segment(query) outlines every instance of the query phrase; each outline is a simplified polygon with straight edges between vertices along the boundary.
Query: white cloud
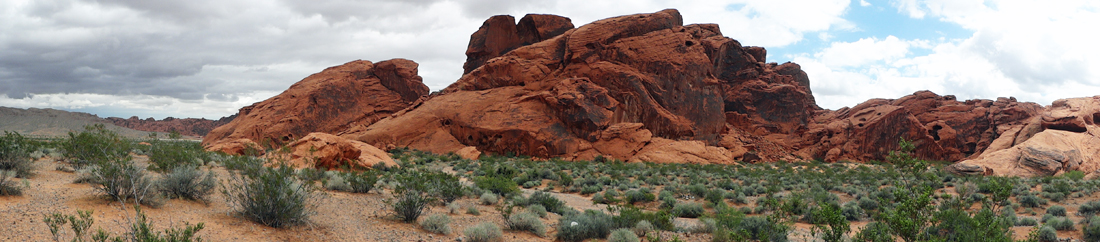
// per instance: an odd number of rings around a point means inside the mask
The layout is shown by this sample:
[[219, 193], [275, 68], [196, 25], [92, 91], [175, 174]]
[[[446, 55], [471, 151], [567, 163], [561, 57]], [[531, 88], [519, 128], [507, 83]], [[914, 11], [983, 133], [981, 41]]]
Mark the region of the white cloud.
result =
[[873, 5], [865, 0], [860, 0], [860, 6], [865, 7], [872, 6], [870, 5]]

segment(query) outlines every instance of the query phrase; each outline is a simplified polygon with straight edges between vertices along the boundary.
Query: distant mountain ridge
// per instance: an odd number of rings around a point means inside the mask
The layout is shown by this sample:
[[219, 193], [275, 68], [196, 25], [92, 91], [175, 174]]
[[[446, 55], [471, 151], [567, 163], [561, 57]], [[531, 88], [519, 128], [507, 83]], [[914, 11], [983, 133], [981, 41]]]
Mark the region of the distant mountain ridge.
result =
[[214, 120], [190, 118], [184, 118], [182, 119], [170, 117], [160, 120], [152, 118], [141, 119], [135, 116], [126, 119], [115, 117], [109, 117], [104, 119], [118, 126], [138, 130], [156, 132], [169, 132], [176, 131], [183, 135], [192, 136], [204, 136], [217, 127], [228, 123], [234, 119], [237, 115], [235, 114], [230, 116]]
[[172, 131], [176, 131], [185, 136], [201, 137], [213, 129], [234, 119], [236, 115], [214, 120], [188, 118], [182, 119], [168, 117], [162, 120], [156, 120], [152, 118], [142, 119], [135, 117], [124, 119], [115, 117], [103, 118], [96, 115], [82, 112], [73, 112], [48, 108], [44, 109], [34, 108], [23, 109], [0, 106], [0, 130], [17, 132], [24, 135], [54, 137], [64, 136], [71, 131], [81, 131], [85, 125], [104, 124], [110, 129], [124, 136], [134, 138], [148, 137], [149, 132], [168, 133]]

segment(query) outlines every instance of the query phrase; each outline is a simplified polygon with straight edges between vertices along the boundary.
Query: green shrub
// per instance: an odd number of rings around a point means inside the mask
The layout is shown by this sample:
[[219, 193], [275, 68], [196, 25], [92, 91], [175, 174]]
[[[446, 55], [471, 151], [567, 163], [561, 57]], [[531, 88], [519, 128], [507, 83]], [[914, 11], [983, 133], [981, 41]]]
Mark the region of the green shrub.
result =
[[287, 227], [305, 222], [314, 212], [316, 195], [315, 188], [311, 184], [300, 182], [296, 178], [294, 169], [288, 166], [280, 166], [278, 167], [263, 167], [253, 170], [249, 169], [236, 171], [232, 171], [228, 185], [223, 184], [223, 192], [229, 206], [234, 209], [236, 213], [250, 220], [269, 226], [279, 228]]
[[1086, 216], [1093, 215], [1100, 213], [1100, 201], [1090, 201], [1083, 204], [1078, 207], [1078, 215], [1082, 216]]
[[611, 230], [613, 222], [611, 216], [599, 211], [593, 210], [587, 210], [583, 213], [568, 213], [559, 219], [558, 228], [557, 239], [568, 242], [577, 242], [589, 239], [601, 239], [607, 237]]
[[105, 125], [100, 124], [85, 126], [85, 130], [79, 133], [68, 132], [69, 138], [61, 142], [60, 146], [68, 160], [74, 167], [78, 169], [87, 165], [123, 159], [129, 156], [131, 142], [111, 130], [106, 129]]
[[518, 194], [520, 190], [518, 186], [515, 182], [510, 179], [502, 177], [494, 177], [485, 176], [481, 177], [478, 177], [474, 179], [476, 186], [482, 189], [487, 190], [496, 194], [507, 197], [513, 195]]
[[525, 231], [531, 232], [541, 237], [545, 236], [546, 230], [546, 225], [540, 220], [538, 215], [534, 213], [530, 212], [523, 212], [521, 213], [513, 214], [508, 217], [507, 220], [508, 229], [512, 230]]
[[1043, 226], [1039, 229], [1038, 236], [1038, 240], [1041, 242], [1055, 242], [1059, 241], [1058, 239], [1056, 230], [1053, 227], [1049, 226]]
[[485, 242], [500, 241], [503, 235], [503, 233], [500, 227], [496, 225], [489, 222], [483, 222], [463, 230], [467, 241], [472, 242]]
[[1024, 217], [1016, 221], [1015, 226], [1034, 226], [1038, 224], [1038, 222], [1033, 218], [1028, 217]]
[[163, 200], [155, 183], [150, 178], [144, 168], [139, 168], [129, 157], [125, 157], [119, 160], [105, 161], [98, 162], [90, 168], [89, 174], [89, 182], [96, 185], [96, 191], [115, 200], [122, 201], [132, 200], [137, 203], [157, 207], [161, 205]]
[[645, 220], [641, 220], [637, 222], [633, 228], [633, 232], [637, 235], [640, 236], [644, 236], [648, 234], [649, 232], [654, 231], [654, 227], [649, 221]]
[[625, 228], [620, 229], [612, 230], [608, 237], [607, 242], [640, 242], [640, 238], [636, 234], [630, 230]]
[[864, 210], [854, 201], [850, 201], [852, 202], [845, 203], [841, 210], [844, 217], [849, 221], [857, 221], [861, 219], [864, 215]]
[[865, 210], [874, 210], [878, 209], [879, 205], [878, 202], [872, 199], [865, 196], [866, 197], [861, 197], [858, 201], [859, 207]]
[[190, 166], [176, 166], [171, 172], [164, 175], [160, 182], [160, 189], [170, 197], [187, 199], [199, 201], [208, 202], [207, 196], [212, 193], [217, 185], [217, 181], [213, 172], [209, 171], [204, 173], [199, 171], [196, 167]]
[[195, 142], [185, 141], [165, 141], [153, 140], [148, 157], [150, 163], [149, 170], [162, 173], [173, 171], [176, 167], [185, 166], [195, 166], [199, 165], [198, 157], [203, 153], [202, 147]]
[[29, 140], [17, 133], [5, 131], [3, 136], [0, 136], [0, 171], [11, 171], [13, 177], [28, 178], [34, 175], [34, 161], [30, 155], [30, 152], [35, 149]]
[[1059, 231], [1070, 231], [1075, 230], [1074, 223], [1071, 219], [1064, 217], [1056, 217], [1045, 222], [1047, 223], [1045, 224]]
[[543, 205], [539, 204], [533, 204], [526, 207], [529, 212], [537, 214], [539, 217], [544, 218], [548, 215], [546, 208]]
[[559, 214], [563, 212], [566, 207], [564, 202], [560, 200], [556, 197], [549, 193], [541, 191], [536, 191], [527, 198], [522, 205], [527, 206], [525, 205], [534, 204], [542, 205], [547, 211]]
[[1100, 241], [1100, 217], [1096, 216], [1092, 216], [1087, 218], [1086, 222], [1082, 228], [1085, 241]]
[[1027, 194], [1022, 196], [1018, 196], [1017, 199], [1018, 203], [1025, 207], [1033, 208], [1042, 206], [1043, 205], [1048, 204], [1046, 200], [1034, 195], [1035, 194]]
[[617, 215], [612, 216], [613, 228], [628, 228], [636, 226], [641, 221], [647, 221], [652, 226], [658, 229], [670, 230], [674, 228], [672, 221], [674, 217], [669, 211], [658, 211], [652, 212], [643, 210], [639, 208], [627, 206], [628, 207], [615, 207], [611, 209], [612, 213], [617, 213]]
[[672, 209], [671, 213], [677, 217], [690, 218], [696, 218], [701, 216], [705, 213], [705, 209], [703, 208], [702, 204], [691, 202], [677, 203]]
[[744, 218], [739, 225], [740, 226], [733, 231], [745, 231], [751, 239], [763, 241], [787, 241], [787, 236], [790, 230], [789, 226], [779, 223], [776, 219], [762, 216], [750, 216]]
[[1049, 214], [1056, 216], [1060, 216], [1062, 217], [1066, 216], [1066, 209], [1062, 206], [1058, 205], [1054, 205], [1047, 208], [1046, 213]]
[[324, 170], [317, 169], [312, 167], [305, 167], [297, 171], [297, 175], [300, 180], [304, 182], [308, 182], [310, 183], [323, 180], [326, 176]]
[[814, 226], [811, 231], [814, 236], [821, 234], [821, 238], [828, 242], [837, 242], [841, 241], [843, 236], [850, 232], [849, 222], [842, 213], [841, 209], [839, 206], [832, 203], [825, 203], [810, 212], [813, 216], [813, 221]]
[[852, 241], [880, 242], [896, 242], [895, 238], [890, 234], [890, 230], [889, 226], [882, 222], [874, 221], [869, 223], [859, 232], [853, 237]]
[[89, 229], [93, 225], [94, 221], [91, 210], [85, 211], [77, 210], [77, 216], [58, 213], [54, 213], [44, 216], [42, 221], [46, 223], [52, 236], [55, 241], [61, 241], [60, 237], [62, 226], [69, 223], [74, 235], [72, 241], [143, 241], [156, 242], [163, 241], [180, 242], [203, 241], [201, 237], [197, 237], [197, 233], [201, 231], [204, 227], [203, 223], [192, 225], [185, 223], [183, 228], [168, 228], [162, 232], [154, 231], [145, 214], [141, 211], [140, 206], [135, 206], [136, 214], [129, 227], [129, 231], [126, 235], [113, 237], [103, 229], [99, 229], [95, 234], [91, 234]]
[[393, 189], [394, 199], [385, 199], [385, 203], [391, 206], [393, 215], [397, 218], [407, 223], [411, 223], [415, 222], [431, 203], [437, 201], [438, 194], [432, 194], [433, 188], [430, 188], [428, 184], [433, 183], [429, 177], [435, 175], [431, 174], [426, 174], [416, 171], [411, 171], [401, 174], [396, 174], [395, 178], [398, 185]]
[[471, 207], [467, 207], [467, 209], [466, 213], [469, 214], [477, 216], [481, 215], [480, 214], [480, 212], [476, 206], [469, 206]]
[[450, 217], [444, 214], [433, 214], [420, 221], [419, 225], [425, 230], [433, 233], [442, 234], [450, 234], [452, 229], [451, 230], [450, 224], [451, 220]]
[[494, 193], [490, 192], [485, 192], [480, 196], [479, 200], [481, 204], [488, 205], [494, 205], [500, 200], [499, 196]]
[[632, 204], [642, 202], [651, 202], [656, 200], [656, 196], [654, 194], [640, 191], [641, 190], [630, 190], [625, 193], [625, 202]]

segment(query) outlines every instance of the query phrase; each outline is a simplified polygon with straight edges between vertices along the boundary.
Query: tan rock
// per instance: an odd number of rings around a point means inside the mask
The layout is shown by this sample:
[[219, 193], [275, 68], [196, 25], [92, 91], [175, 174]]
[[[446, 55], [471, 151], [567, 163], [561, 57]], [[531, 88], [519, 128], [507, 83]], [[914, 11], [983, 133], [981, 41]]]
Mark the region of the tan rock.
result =
[[368, 168], [380, 163], [390, 166], [397, 166], [396, 162], [384, 151], [362, 142], [351, 140], [330, 134], [315, 132], [287, 145], [290, 150], [289, 162], [296, 167], [311, 167], [321, 169], [335, 169], [344, 167], [363, 168]]

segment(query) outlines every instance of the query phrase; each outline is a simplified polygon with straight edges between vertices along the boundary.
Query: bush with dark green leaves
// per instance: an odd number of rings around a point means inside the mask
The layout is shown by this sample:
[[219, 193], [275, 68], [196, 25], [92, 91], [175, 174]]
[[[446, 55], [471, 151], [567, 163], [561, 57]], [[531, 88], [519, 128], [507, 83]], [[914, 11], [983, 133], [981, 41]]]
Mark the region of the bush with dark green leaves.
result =
[[30, 140], [17, 133], [13, 132], [4, 131], [4, 135], [0, 137], [0, 172], [5, 171], [10, 171], [12, 177], [28, 178], [34, 175], [34, 169], [33, 160], [30, 153], [36, 149]]
[[1018, 219], [1015, 224], [1015, 226], [1034, 226], [1038, 224], [1038, 223], [1034, 218], [1028, 217], [1023, 217], [1025, 218]]
[[131, 142], [113, 131], [107, 129], [105, 125], [101, 124], [85, 126], [85, 130], [79, 133], [68, 132], [68, 139], [63, 140], [59, 145], [68, 159], [69, 163], [78, 169], [88, 165], [111, 161], [119, 160], [129, 157], [129, 153], [131, 149]]
[[841, 209], [844, 217], [849, 221], [857, 221], [861, 219], [865, 215], [864, 210], [854, 201], [850, 201], [852, 202], [845, 203]]
[[1059, 231], [1070, 231], [1075, 230], [1074, 223], [1071, 219], [1064, 217], [1055, 217], [1044, 222], [1049, 226]]
[[234, 170], [230, 172], [230, 178], [227, 184], [223, 184], [223, 192], [229, 206], [234, 209], [236, 213], [250, 220], [269, 226], [279, 228], [288, 227], [306, 222], [315, 211], [317, 195], [315, 186], [298, 180], [294, 169], [286, 165], [275, 167], [260, 167], [253, 169]]
[[1027, 195], [1018, 196], [1017, 199], [1018, 203], [1025, 207], [1034, 208], [1043, 205], [1047, 204], [1047, 201], [1044, 199], [1034, 195], [1035, 194], [1025, 194]]
[[1057, 230], [1050, 226], [1041, 226], [1043, 227], [1039, 228], [1038, 235], [1038, 241], [1041, 242], [1055, 242], [1059, 241], [1057, 235]]
[[672, 208], [671, 213], [677, 217], [688, 218], [695, 218], [699, 217], [703, 215], [705, 211], [702, 204], [697, 203], [693, 202], [684, 202], [682, 203], [678, 203]]
[[641, 190], [631, 190], [626, 192], [624, 197], [626, 202], [631, 204], [643, 202], [651, 202], [656, 200], [656, 196], [654, 194], [640, 191]]
[[1082, 230], [1085, 241], [1100, 241], [1100, 216], [1090, 216], [1084, 220]]
[[482, 176], [474, 179], [476, 186], [480, 188], [494, 193], [503, 196], [508, 197], [519, 193], [519, 186], [515, 182], [510, 179], [502, 177], [486, 176]]
[[852, 241], [877, 242], [896, 242], [895, 238], [891, 234], [889, 226], [885, 224], [877, 221], [873, 221], [864, 226], [864, 227], [860, 232], [856, 233], [853, 237]]
[[428, 209], [430, 204], [438, 201], [437, 195], [431, 194], [432, 190], [428, 184], [426, 175], [418, 171], [413, 170], [409, 170], [404, 173], [394, 174], [394, 178], [397, 184], [393, 191], [393, 198], [384, 200], [392, 209], [392, 215], [398, 219], [408, 223], [413, 223]]
[[564, 202], [555, 197], [551, 194], [546, 192], [540, 191], [536, 191], [530, 195], [527, 199], [525, 199], [524, 204], [518, 204], [516, 205], [527, 206], [534, 204], [542, 205], [547, 211], [559, 214], [562, 214], [566, 207]]
[[196, 167], [192, 166], [176, 166], [171, 172], [164, 174], [160, 181], [160, 189], [171, 198], [181, 198], [198, 201], [208, 202], [207, 196], [213, 192], [217, 185], [217, 181], [215, 175], [212, 171], [202, 172]]
[[1078, 215], [1084, 216], [1095, 215], [1099, 213], [1100, 213], [1100, 201], [1090, 201], [1080, 205], [1078, 208]]
[[587, 210], [583, 213], [573, 212], [569, 212], [559, 219], [558, 228], [557, 239], [568, 242], [576, 242], [583, 241], [587, 239], [602, 239], [607, 237], [613, 227], [612, 217], [600, 211], [594, 210]]
[[840, 242], [846, 233], [850, 232], [850, 226], [848, 221], [842, 213], [840, 206], [832, 203], [825, 203], [810, 212], [813, 216], [813, 222], [814, 226], [811, 231], [814, 236], [820, 234], [823, 240], [829, 242]]
[[1049, 214], [1056, 216], [1060, 216], [1062, 217], [1066, 216], [1066, 209], [1062, 206], [1058, 205], [1054, 205], [1047, 208], [1046, 213]]
[[176, 167], [185, 166], [195, 166], [200, 165], [198, 157], [204, 152], [200, 144], [196, 142], [186, 141], [166, 141], [154, 140], [148, 154], [150, 165], [148, 169], [152, 171], [164, 173], [173, 171]]

